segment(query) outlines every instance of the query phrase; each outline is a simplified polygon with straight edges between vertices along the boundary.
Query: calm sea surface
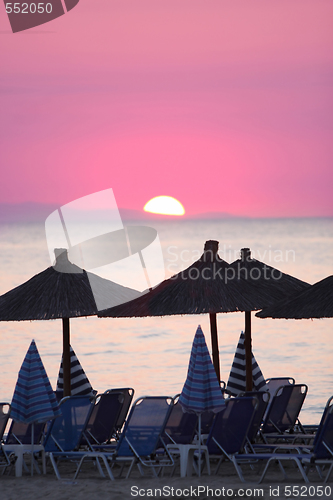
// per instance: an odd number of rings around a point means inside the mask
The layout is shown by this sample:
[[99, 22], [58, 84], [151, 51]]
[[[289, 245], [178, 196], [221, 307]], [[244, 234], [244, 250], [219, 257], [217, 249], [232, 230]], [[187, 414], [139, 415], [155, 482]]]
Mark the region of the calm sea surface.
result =
[[[136, 395], [174, 395], [181, 391], [186, 376], [191, 346], [197, 326], [201, 324], [210, 349], [209, 315], [194, 315], [159, 318], [119, 319], [79, 318], [71, 320], [71, 343], [93, 387], [99, 391], [114, 387], [133, 387]], [[250, 247], [254, 257], [312, 284], [333, 273], [333, 219], [301, 219], [279, 220], [227, 219], [220, 221], [196, 221], [150, 222], [146, 224], [157, 228], [162, 245], [167, 276], [187, 267], [201, 255], [205, 239], [217, 239], [220, 243], [220, 256], [229, 262], [238, 258], [240, 247]], [[302, 422], [317, 423], [326, 401], [333, 393], [333, 319], [312, 320], [262, 320], [252, 316], [253, 351], [265, 377], [288, 376], [308, 385], [309, 390], [302, 412]], [[11, 401], [18, 372], [31, 340], [35, 340], [51, 382], [55, 388], [62, 351], [62, 325], [60, 320], [46, 321], [0, 323], [1, 346], [0, 357], [1, 383], [0, 400]], [[0, 229], [0, 294], [22, 283], [50, 265], [43, 224], [1, 224]], [[244, 326], [244, 313], [218, 314], [221, 377], [227, 381], [239, 335]]]

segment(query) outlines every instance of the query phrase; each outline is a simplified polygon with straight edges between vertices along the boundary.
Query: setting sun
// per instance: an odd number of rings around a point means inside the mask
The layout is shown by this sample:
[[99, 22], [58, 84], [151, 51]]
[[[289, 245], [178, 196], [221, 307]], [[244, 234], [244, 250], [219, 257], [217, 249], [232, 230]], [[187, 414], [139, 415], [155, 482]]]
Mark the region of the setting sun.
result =
[[144, 211], [157, 214], [172, 215], [181, 216], [185, 214], [185, 210], [182, 204], [176, 199], [172, 197], [168, 196], [158, 196], [153, 198], [146, 203], [144, 207]]

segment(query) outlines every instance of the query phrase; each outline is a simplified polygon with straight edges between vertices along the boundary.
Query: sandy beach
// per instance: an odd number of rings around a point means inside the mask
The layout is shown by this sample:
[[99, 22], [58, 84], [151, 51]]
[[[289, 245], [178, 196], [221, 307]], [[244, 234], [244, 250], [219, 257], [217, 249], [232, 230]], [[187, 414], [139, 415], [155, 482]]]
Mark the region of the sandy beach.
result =
[[283, 480], [279, 470], [272, 465], [262, 485], [254, 482], [257, 476], [252, 476], [248, 482], [242, 483], [236, 474], [231, 464], [225, 463], [217, 475], [209, 476], [204, 472], [201, 478], [196, 476], [180, 478], [177, 470], [172, 478], [168, 472], [162, 477], [153, 477], [150, 471], [146, 471], [143, 478], [135, 469], [129, 479], [118, 478], [113, 481], [101, 477], [91, 464], [88, 464], [77, 479], [73, 482], [73, 469], [67, 464], [63, 464], [60, 469], [62, 480], [57, 480], [53, 471], [48, 464], [46, 476], [36, 474], [32, 477], [25, 472], [21, 478], [16, 478], [13, 471], [0, 477], [0, 499], [13, 500], [40, 500], [44, 499], [55, 500], [70, 500], [74, 499], [83, 500], [107, 499], [114, 500], [128, 500], [136, 498], [199, 498], [203, 499], [216, 498], [231, 498], [242, 497], [247, 498], [282, 499], [300, 496], [304, 498], [333, 498], [333, 476], [326, 485], [321, 482], [315, 472], [310, 473], [311, 484], [306, 484], [301, 480], [299, 472], [293, 466], [287, 465], [289, 479]]

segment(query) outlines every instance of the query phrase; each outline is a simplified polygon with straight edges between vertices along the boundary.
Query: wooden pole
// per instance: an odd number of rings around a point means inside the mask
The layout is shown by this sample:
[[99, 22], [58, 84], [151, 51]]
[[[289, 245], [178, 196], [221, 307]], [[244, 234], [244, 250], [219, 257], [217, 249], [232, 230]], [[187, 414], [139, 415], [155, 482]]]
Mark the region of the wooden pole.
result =
[[212, 351], [213, 363], [218, 380], [219, 384], [220, 382], [220, 375], [219, 354], [218, 342], [217, 329], [217, 322], [216, 313], [209, 313], [211, 330], [211, 339]]
[[251, 311], [245, 311], [245, 339], [244, 343], [245, 349], [246, 371], [246, 391], [252, 391], [252, 384], [253, 380], [252, 371], [252, 352], [251, 329]]
[[70, 331], [69, 318], [62, 318], [63, 326], [63, 397], [70, 396], [71, 394], [71, 388], [70, 365]]

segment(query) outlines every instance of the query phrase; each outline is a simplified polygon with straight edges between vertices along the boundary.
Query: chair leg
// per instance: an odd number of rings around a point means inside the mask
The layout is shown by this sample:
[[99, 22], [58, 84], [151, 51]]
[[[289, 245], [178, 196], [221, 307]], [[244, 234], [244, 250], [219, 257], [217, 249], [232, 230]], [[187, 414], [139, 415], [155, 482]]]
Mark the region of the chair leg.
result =
[[[280, 470], [282, 471], [285, 478], [287, 478], [287, 476], [280, 460], [277, 459], [277, 457], [273, 457], [268, 460], [264, 470], [261, 477], [260, 478], [259, 482], [260, 484], [263, 480], [269, 467], [271, 462], [274, 461], [278, 460]], [[296, 456], [288, 458], [288, 460], [293, 460], [296, 464], [303, 478], [306, 483], [309, 483], [309, 480], [299, 459]]]
[[[113, 480], [114, 480], [114, 477], [110, 467], [106, 456], [102, 454], [101, 456], [101, 460], [102, 459], [107, 472], [110, 479]], [[104, 477], [104, 474], [103, 475]]]
[[103, 471], [98, 457], [96, 457], [96, 463], [98, 470], [100, 474], [104, 479], [105, 475]]
[[50, 452], [49, 457], [51, 461], [54, 471], [58, 480], [61, 480], [61, 477], [59, 473], [55, 458], [54, 457], [52, 452]]
[[333, 469], [333, 462], [330, 466], [330, 467], [326, 476], [325, 475], [324, 483], [327, 483]]
[[87, 458], [95, 458], [96, 460], [96, 464], [99, 472], [102, 477], [105, 477], [103, 470], [99, 461], [101, 458], [103, 462], [109, 477], [111, 480], [115, 480], [109, 465], [107, 459], [104, 454], [97, 454], [91, 455], [87, 454], [87, 455], [82, 456], [74, 476], [74, 480], [78, 477], [80, 470], [84, 460]]
[[240, 479], [244, 484], [245, 482], [245, 478], [244, 478], [242, 470], [235, 457], [231, 457], [231, 460]]
[[[131, 461], [131, 463], [128, 471], [126, 477], [126, 479], [128, 479], [136, 462], [136, 460], [134, 457]], [[138, 463], [138, 467], [141, 475], [143, 475], [142, 467], [140, 470], [140, 465]]]

